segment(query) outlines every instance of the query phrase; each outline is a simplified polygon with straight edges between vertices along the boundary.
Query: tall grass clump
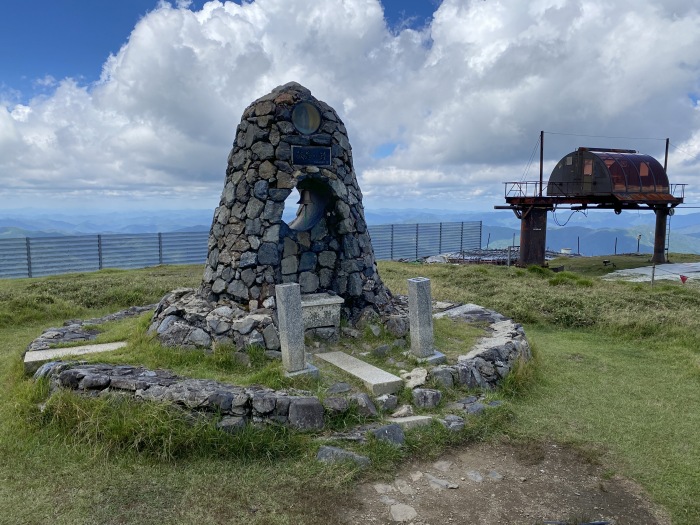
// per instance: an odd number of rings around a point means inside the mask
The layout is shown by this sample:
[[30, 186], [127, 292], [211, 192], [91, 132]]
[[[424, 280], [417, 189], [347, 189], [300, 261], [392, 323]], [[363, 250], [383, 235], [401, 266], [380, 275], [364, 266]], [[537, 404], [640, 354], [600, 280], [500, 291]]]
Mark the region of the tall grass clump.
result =
[[38, 428], [47, 433], [58, 431], [68, 445], [88, 447], [106, 456], [111, 456], [120, 453], [130, 453], [165, 461], [172, 461], [179, 458], [212, 456], [245, 459], [263, 458], [268, 459], [297, 456], [306, 450], [304, 436], [291, 432], [285, 427], [267, 426], [260, 428], [249, 425], [236, 434], [231, 435], [216, 429], [217, 417], [205, 414], [195, 414], [167, 403], [143, 402], [124, 395], [115, 394], [96, 397], [84, 397], [70, 391], [61, 390], [54, 393], [47, 401], [32, 423]]

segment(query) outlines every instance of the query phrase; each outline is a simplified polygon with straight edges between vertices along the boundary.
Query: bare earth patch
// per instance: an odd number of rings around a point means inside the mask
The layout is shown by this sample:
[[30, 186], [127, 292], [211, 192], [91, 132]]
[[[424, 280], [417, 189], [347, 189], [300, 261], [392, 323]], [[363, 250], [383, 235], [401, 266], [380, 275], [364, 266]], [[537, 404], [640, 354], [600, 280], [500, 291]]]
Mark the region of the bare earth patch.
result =
[[589, 463], [572, 449], [553, 444], [525, 448], [500, 444], [480, 444], [453, 449], [435, 461], [415, 462], [406, 465], [392, 480], [361, 484], [355, 495], [338, 510], [335, 522], [350, 525], [370, 523], [374, 524], [409, 523], [416, 525], [470, 524], [477, 525], [510, 524], [540, 524], [544, 522], [581, 523], [601, 521], [617, 525], [631, 524], [669, 525], [670, 521], [665, 512], [651, 504], [638, 485], [617, 476], [607, 479], [603, 467]]

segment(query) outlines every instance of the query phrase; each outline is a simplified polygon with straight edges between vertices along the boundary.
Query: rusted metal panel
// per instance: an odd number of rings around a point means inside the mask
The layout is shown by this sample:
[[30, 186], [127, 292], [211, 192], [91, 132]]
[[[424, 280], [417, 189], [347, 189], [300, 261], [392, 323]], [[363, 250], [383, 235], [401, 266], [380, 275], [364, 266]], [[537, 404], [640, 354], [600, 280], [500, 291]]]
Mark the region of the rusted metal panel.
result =
[[520, 251], [519, 266], [538, 265], [545, 265], [547, 217], [548, 208], [533, 207], [523, 210], [521, 222]]
[[652, 263], [667, 263], [665, 250], [666, 242], [667, 220], [669, 213], [669, 209], [665, 207], [655, 209], [656, 219], [654, 242], [654, 251], [652, 259]]

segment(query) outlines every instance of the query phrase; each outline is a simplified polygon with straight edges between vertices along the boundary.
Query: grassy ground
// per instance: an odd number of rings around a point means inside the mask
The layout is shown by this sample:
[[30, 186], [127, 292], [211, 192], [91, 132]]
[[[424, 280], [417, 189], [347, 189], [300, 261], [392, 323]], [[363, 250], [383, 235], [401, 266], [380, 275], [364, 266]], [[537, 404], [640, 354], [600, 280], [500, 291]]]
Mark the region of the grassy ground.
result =
[[[19, 358], [26, 345], [46, 327], [61, 324], [65, 319], [91, 317], [136, 304], [150, 304], [175, 287], [198, 285], [201, 267], [164, 267], [126, 272], [112, 271], [37, 279], [0, 281], [0, 378], [3, 394], [0, 415], [0, 523], [250, 523], [254, 524], [325, 523], [334, 502], [352, 500], [351, 483], [357, 474], [352, 468], [319, 466], [312, 458], [318, 445], [307, 436], [283, 431], [258, 432], [230, 439], [212, 431], [209, 424], [183, 425], [182, 415], [162, 408], [136, 416], [129, 405], [106, 413], [99, 401], [90, 406], [66, 396], [41, 413], [35, 408], [42, 392], [23, 378]], [[700, 323], [700, 288], [696, 282], [649, 285], [603, 282], [595, 278], [603, 262], [588, 261], [590, 267], [556, 274], [537, 268], [529, 269], [380, 263], [380, 274], [393, 291], [406, 294], [406, 278], [421, 275], [432, 278], [433, 298], [481, 304], [521, 321], [538, 354], [537, 366], [528, 369], [533, 381], [519, 383], [505, 410], [495, 411], [456, 437], [437, 427], [413, 435], [402, 453], [373, 442], [361, 451], [373, 457], [379, 477], [409, 454], [435, 454], [452, 443], [501, 435], [531, 443], [549, 439], [574, 445], [610, 470], [636, 479], [671, 512], [676, 524], [700, 523], [700, 444], [695, 436], [700, 424], [700, 349], [696, 344]], [[144, 328], [146, 318], [113, 326], [103, 338], [135, 337], [137, 341], [120, 358], [221, 379], [254, 375], [270, 365], [241, 371], [226, 353], [205, 357], [199, 353], [167, 352], [132, 334]], [[445, 323], [435, 325], [439, 343], [455, 352], [478, 334], [461, 333]], [[122, 431], [127, 422], [141, 424], [120, 441], [113, 440], [116, 432], [101, 434], [93, 430], [114, 425]], [[140, 450], [132, 435], [165, 436], [157, 446]], [[263, 379], [276, 378], [273, 368]]]
[[[616, 270], [634, 268], [651, 265], [651, 254], [626, 254], [624, 255], [615, 255], [588, 257], [573, 257], [565, 256], [559, 257], [549, 262], [549, 267], [552, 268], [563, 266], [565, 270], [588, 276], [601, 276]], [[692, 254], [677, 254], [673, 253], [669, 255], [670, 262], [675, 263], [697, 262], [700, 261], [700, 256]], [[603, 261], [608, 261], [607, 265]]]

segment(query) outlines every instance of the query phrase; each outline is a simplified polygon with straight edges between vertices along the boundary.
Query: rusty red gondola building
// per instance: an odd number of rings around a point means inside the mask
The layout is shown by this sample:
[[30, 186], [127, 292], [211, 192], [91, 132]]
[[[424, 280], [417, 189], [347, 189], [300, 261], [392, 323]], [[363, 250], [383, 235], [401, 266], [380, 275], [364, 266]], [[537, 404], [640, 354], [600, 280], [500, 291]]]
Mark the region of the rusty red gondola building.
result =
[[519, 265], [545, 264], [547, 212], [563, 206], [573, 210], [600, 209], [610, 209], [619, 214], [624, 210], [650, 209], [656, 216], [653, 263], [667, 262], [666, 243], [667, 218], [684, 199], [684, 184], [670, 185], [666, 170], [668, 155], [668, 138], [666, 142], [666, 152], [663, 166], [653, 157], [633, 150], [605, 148], [580, 147], [562, 157], [553, 170], [547, 183], [543, 182], [543, 131], [540, 137], [540, 181], [505, 182], [505, 199], [508, 206], [496, 206], [495, 209], [512, 209], [521, 222]]

